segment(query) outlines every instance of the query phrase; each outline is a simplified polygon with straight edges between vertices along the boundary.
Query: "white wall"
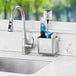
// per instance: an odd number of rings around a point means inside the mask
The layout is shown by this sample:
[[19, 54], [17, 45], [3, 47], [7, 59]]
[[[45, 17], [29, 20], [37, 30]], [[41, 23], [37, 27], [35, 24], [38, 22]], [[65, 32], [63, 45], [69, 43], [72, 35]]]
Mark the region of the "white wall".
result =
[[76, 55], [76, 23], [66, 22], [54, 22], [50, 23], [49, 27], [49, 31], [53, 31], [57, 33], [58, 33], [58, 35], [60, 39], [59, 46], [59, 50], [60, 54], [65, 55], [74, 55], [72, 56]]
[[[56, 32], [58, 35], [60, 40], [59, 45], [59, 53], [63, 55], [74, 55], [72, 56], [76, 55], [76, 23], [73, 23], [69, 22], [71, 23], [63, 22], [50, 22], [49, 27], [48, 25], [49, 31]], [[21, 23], [21, 21], [14, 21], [14, 32], [9, 32], [7, 31], [8, 25], [8, 20], [0, 20], [0, 51], [14, 51], [21, 52], [22, 48], [22, 35], [23, 35], [22, 31], [23, 27]], [[39, 35], [39, 33], [40, 21], [26, 21], [26, 28], [28, 29], [26, 29], [28, 37], [28, 39], [31, 39], [30, 35], [31, 36], [33, 36], [35, 41], [35, 44], [34, 44], [36, 47], [35, 47], [33, 52], [37, 52], [38, 50], [36, 45], [37, 45], [37, 38]]]

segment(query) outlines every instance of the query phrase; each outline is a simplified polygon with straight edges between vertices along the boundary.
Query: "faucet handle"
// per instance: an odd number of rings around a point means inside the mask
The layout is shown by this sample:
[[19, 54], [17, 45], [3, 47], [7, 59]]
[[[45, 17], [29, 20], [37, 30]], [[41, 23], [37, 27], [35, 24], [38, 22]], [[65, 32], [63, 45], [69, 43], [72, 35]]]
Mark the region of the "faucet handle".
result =
[[24, 46], [24, 47], [28, 48], [32, 48], [34, 45], [34, 38], [32, 36], [32, 43], [28, 41], [27, 42]]
[[13, 24], [10, 20], [9, 22], [8, 28], [8, 32], [13, 32]]

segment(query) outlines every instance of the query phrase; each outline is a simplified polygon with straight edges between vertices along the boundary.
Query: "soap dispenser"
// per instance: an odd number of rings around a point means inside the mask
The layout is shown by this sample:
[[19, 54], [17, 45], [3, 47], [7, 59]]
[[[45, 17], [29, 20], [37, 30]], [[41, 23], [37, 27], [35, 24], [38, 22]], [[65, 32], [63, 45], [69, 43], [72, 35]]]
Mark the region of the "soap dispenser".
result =
[[43, 19], [41, 19], [40, 26], [40, 37], [42, 38], [46, 38], [46, 21]]

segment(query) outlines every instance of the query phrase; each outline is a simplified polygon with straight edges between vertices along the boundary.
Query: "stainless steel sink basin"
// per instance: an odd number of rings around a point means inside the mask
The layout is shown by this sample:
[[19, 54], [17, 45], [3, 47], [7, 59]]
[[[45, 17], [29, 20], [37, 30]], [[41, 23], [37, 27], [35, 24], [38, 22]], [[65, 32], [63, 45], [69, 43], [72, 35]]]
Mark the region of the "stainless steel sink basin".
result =
[[51, 62], [38, 61], [30, 60], [20, 59], [10, 58], [6, 58], [0, 57], [0, 71], [6, 72], [19, 73], [26, 74], [30, 74], [35, 73], [45, 66]]

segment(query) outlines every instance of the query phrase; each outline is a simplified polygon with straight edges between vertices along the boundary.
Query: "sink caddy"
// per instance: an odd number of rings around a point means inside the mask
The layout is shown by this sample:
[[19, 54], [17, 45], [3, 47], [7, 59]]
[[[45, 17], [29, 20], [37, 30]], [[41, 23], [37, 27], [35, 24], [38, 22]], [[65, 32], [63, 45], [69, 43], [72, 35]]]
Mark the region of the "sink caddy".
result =
[[52, 55], [56, 55], [58, 52], [59, 48], [58, 44], [59, 46], [59, 41], [58, 37], [53, 39], [49, 38], [38, 38], [38, 52], [39, 54]]

